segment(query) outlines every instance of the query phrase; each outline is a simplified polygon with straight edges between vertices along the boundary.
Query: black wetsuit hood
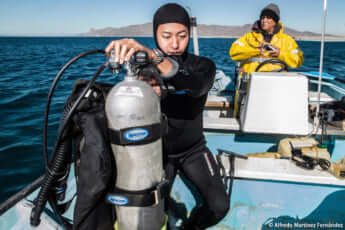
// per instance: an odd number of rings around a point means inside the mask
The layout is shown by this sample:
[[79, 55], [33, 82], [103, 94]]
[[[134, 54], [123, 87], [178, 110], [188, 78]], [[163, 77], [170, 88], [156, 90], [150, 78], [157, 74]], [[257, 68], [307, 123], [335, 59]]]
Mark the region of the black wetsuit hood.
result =
[[[156, 36], [157, 30], [159, 25], [167, 23], [178, 23], [183, 25], [187, 27], [188, 29], [189, 35], [190, 33], [190, 18], [186, 10], [181, 6], [175, 3], [169, 3], [162, 6], [155, 12], [153, 20], [153, 34], [156, 46], [160, 49], [161, 49], [158, 44]], [[185, 51], [186, 53], [188, 49], [189, 41], [186, 49]]]

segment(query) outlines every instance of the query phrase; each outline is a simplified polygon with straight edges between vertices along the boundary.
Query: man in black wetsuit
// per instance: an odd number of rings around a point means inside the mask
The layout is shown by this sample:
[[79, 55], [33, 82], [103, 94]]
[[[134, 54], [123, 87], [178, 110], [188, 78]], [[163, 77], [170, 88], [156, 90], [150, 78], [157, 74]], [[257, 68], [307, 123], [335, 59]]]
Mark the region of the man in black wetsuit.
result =
[[[115, 53], [115, 61], [122, 63], [127, 60], [138, 50], [145, 50], [149, 55], [150, 61], [155, 64], [162, 77], [166, 79], [165, 83], [173, 86], [178, 93], [168, 93], [161, 101], [161, 108], [168, 118], [168, 133], [163, 139], [164, 165], [168, 181], [172, 184], [178, 170], [194, 185], [203, 200], [203, 204], [195, 207], [190, 218], [183, 225], [183, 229], [194, 230], [205, 229], [218, 223], [226, 214], [229, 208], [229, 199], [226, 193], [224, 184], [221, 179], [219, 167], [207, 146], [203, 131], [203, 119], [202, 115], [208, 92], [212, 86], [214, 81], [216, 66], [210, 59], [193, 55], [187, 52], [190, 36], [190, 20], [188, 14], [184, 8], [176, 4], [169, 3], [159, 8], [154, 15], [153, 23], [154, 37], [157, 48], [152, 50], [144, 46], [133, 39], [125, 39], [113, 41], [105, 48], [108, 55], [113, 49]], [[160, 95], [160, 89], [154, 86], [155, 91]], [[153, 85], [155, 81], [149, 81]]]

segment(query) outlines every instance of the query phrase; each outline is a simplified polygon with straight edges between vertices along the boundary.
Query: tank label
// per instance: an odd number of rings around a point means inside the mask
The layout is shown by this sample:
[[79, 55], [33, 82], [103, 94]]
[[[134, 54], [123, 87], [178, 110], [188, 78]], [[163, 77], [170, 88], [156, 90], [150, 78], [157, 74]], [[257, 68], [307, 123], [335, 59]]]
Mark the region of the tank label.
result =
[[143, 140], [149, 135], [149, 131], [147, 129], [141, 128], [134, 128], [136, 129], [131, 129], [125, 132], [124, 135], [124, 139], [128, 141], [139, 141]]
[[111, 203], [115, 205], [120, 205], [120, 206], [128, 204], [128, 199], [126, 197], [118, 195], [108, 195], [107, 198], [107, 200]]
[[143, 97], [143, 95], [142, 91], [139, 87], [125, 86], [120, 86], [118, 90], [115, 95], [118, 96], [130, 96]]

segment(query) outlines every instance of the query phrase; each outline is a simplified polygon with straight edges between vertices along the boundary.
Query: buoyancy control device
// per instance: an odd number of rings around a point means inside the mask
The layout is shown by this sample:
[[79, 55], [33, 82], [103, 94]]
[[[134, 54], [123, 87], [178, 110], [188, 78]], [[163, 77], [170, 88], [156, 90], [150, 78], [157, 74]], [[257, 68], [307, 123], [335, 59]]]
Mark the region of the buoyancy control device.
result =
[[[103, 171], [104, 165], [97, 164], [105, 160], [112, 160], [108, 156], [104, 158], [104, 154], [109, 156], [107, 146], [111, 144], [111, 148], [114, 156], [116, 168], [112, 177], [101, 175], [104, 171], [99, 172], [102, 188], [97, 188], [97, 198], [88, 195], [79, 200], [87, 201], [88, 197], [92, 199], [89, 204], [83, 204], [78, 207], [78, 193], [77, 196], [76, 209], [84, 208], [84, 213], [79, 217], [74, 213], [74, 222], [78, 220], [78, 224], [82, 224], [84, 228], [79, 227], [62, 216], [63, 211], [59, 208], [57, 194], [53, 193], [57, 184], [63, 177], [62, 184], [66, 181], [71, 161], [71, 146], [70, 133], [76, 123], [82, 130], [88, 121], [74, 121], [76, 118], [75, 113], [86, 112], [84, 118], [95, 112], [94, 107], [89, 111], [83, 111], [83, 108], [90, 108], [98, 99], [91, 101], [84, 98], [90, 98], [91, 88], [100, 87], [95, 82], [100, 73], [108, 66], [116, 73], [121, 72], [121, 66], [117, 63], [112, 63], [113, 58], [106, 62], [100, 67], [91, 80], [85, 83], [80, 87], [76, 96], [71, 100], [63, 114], [63, 118], [60, 125], [58, 137], [50, 159], [48, 159], [46, 144], [47, 125], [50, 101], [57, 83], [67, 68], [73, 63], [82, 57], [96, 53], [104, 53], [103, 49], [86, 52], [70, 60], [57, 75], [49, 92], [44, 125], [44, 150], [47, 170], [38, 195], [34, 202], [34, 206], [30, 218], [31, 225], [36, 226], [40, 224], [40, 216], [47, 202], [49, 202], [58, 218], [66, 229], [94, 229], [94, 226], [87, 228], [89, 219], [96, 218], [102, 218], [103, 213], [108, 212], [103, 210], [105, 205], [94, 204], [103, 202], [98, 199], [104, 197], [103, 203], [107, 202], [116, 206], [117, 222], [115, 228], [119, 230], [160, 230], [166, 222], [163, 198], [168, 195], [168, 184], [164, 179], [164, 174], [162, 162], [162, 142], [161, 138], [165, 131], [164, 119], [160, 111], [160, 102], [159, 98], [151, 87], [143, 81], [138, 80], [139, 72], [147, 67], [147, 55], [144, 51], [136, 53], [130, 61], [126, 64], [127, 74], [124, 81], [113, 87], [109, 93], [109, 84], [104, 91], [103, 86], [99, 92], [106, 98], [106, 116], [103, 109], [97, 107], [97, 116], [91, 115], [94, 124], [98, 124], [101, 118], [102, 128], [96, 136], [104, 138], [104, 142], [110, 141], [110, 143], [102, 143], [102, 149], [96, 157], [100, 162], [95, 162]], [[87, 175], [81, 183], [81, 175], [77, 181], [77, 188], [83, 188], [87, 181]], [[116, 184], [115, 188], [108, 189], [108, 178], [115, 178]], [[86, 139], [84, 134], [83, 140], [78, 140], [83, 149], [87, 149], [85, 145]], [[90, 217], [92, 207], [102, 210], [96, 212]], [[114, 170], [108, 162], [106, 167], [108, 171]], [[95, 154], [89, 153], [84, 159], [95, 156]], [[95, 220], [92, 224], [102, 223], [102, 220]], [[88, 140], [97, 141], [92, 139], [94, 135], [90, 135]], [[87, 128], [87, 132], [93, 132], [92, 129]], [[107, 123], [109, 127], [104, 127], [103, 123]], [[86, 100], [90, 105], [84, 106]], [[79, 173], [83, 173], [81, 168], [79, 166]], [[73, 156], [77, 167], [77, 159]], [[60, 191], [59, 196], [64, 195]], [[108, 195], [102, 195], [105, 191]], [[96, 229], [108, 229], [103, 227]], [[146, 74], [151, 72], [146, 70]], [[89, 192], [85, 191], [84, 195]]]

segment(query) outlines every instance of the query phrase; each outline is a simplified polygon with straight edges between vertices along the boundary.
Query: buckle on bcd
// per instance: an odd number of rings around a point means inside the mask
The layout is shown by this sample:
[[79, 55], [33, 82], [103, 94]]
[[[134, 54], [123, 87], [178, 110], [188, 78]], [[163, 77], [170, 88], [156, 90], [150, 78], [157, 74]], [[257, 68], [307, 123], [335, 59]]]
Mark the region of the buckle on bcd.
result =
[[169, 192], [169, 181], [165, 179], [160, 183], [158, 184], [156, 188], [153, 192], [155, 197], [155, 204], [153, 205], [158, 205], [160, 201], [161, 200], [166, 197], [168, 196]]

